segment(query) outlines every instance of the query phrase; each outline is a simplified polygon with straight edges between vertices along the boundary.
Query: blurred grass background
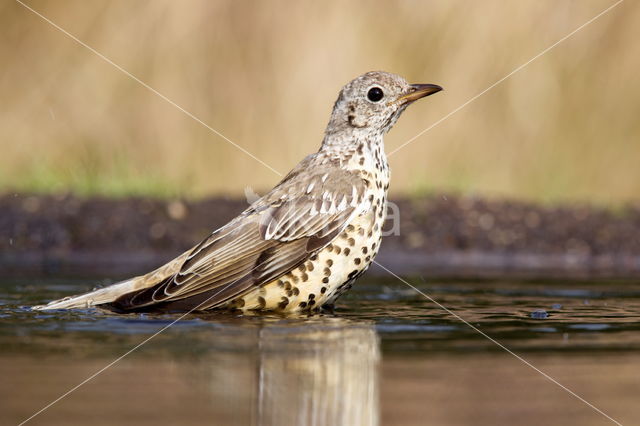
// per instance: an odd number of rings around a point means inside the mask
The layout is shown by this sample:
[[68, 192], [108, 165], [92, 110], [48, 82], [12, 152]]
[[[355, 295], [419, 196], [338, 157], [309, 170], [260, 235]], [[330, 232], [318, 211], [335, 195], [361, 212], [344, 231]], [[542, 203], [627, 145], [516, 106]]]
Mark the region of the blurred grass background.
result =
[[[150, 1], [28, 1], [31, 6], [282, 173], [319, 147], [330, 110], [341, 86], [364, 71], [381, 69], [401, 74], [412, 82], [441, 84], [447, 90], [410, 108], [386, 139], [389, 152], [606, 8], [614, 0], [484, 0], [324, 2]], [[470, 193], [551, 203], [577, 201], [614, 206], [640, 198], [640, 3], [628, 0], [391, 157], [393, 195], [441, 191]], [[0, 4], [0, 192], [73, 192], [84, 195], [135, 195], [199, 197], [214, 194], [242, 195], [244, 186], [268, 190], [280, 177], [55, 29], [14, 1]]]

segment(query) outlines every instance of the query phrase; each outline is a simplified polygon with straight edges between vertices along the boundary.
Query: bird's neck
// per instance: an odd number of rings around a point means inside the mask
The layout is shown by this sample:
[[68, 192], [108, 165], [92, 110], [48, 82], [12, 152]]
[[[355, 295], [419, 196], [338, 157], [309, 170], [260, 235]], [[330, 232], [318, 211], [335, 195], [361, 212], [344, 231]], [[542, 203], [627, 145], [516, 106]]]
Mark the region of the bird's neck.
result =
[[328, 152], [348, 152], [356, 150], [363, 144], [370, 149], [377, 147], [384, 153], [384, 140], [382, 132], [373, 132], [368, 129], [349, 128], [349, 131], [331, 132], [326, 131], [320, 150]]
[[388, 183], [389, 175], [389, 169], [385, 152], [384, 151], [384, 139], [382, 134], [358, 134], [353, 132], [347, 137], [341, 137], [336, 134], [326, 135], [319, 152], [319, 154], [327, 160], [339, 162], [340, 166], [350, 170], [372, 173], [378, 178]]

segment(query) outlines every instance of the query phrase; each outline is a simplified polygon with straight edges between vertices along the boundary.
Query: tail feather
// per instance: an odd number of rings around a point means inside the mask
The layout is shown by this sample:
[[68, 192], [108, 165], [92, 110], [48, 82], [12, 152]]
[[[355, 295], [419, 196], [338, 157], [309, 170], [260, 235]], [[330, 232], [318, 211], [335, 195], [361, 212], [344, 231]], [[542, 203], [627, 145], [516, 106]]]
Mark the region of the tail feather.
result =
[[44, 305], [33, 306], [32, 310], [74, 309], [75, 308], [88, 308], [94, 306], [112, 302], [122, 295], [134, 291], [136, 287], [135, 283], [143, 277], [137, 277], [111, 285], [107, 287], [95, 290], [84, 294], [68, 297], [50, 302]]
[[191, 250], [189, 250], [161, 267], [145, 275], [136, 277], [110, 285], [110, 286], [79, 295], [68, 297], [50, 302], [45, 305], [32, 306], [32, 310], [43, 310], [64, 309], [85, 308], [113, 302], [117, 299], [125, 294], [151, 287], [162, 281], [168, 277], [176, 274], [187, 257]]

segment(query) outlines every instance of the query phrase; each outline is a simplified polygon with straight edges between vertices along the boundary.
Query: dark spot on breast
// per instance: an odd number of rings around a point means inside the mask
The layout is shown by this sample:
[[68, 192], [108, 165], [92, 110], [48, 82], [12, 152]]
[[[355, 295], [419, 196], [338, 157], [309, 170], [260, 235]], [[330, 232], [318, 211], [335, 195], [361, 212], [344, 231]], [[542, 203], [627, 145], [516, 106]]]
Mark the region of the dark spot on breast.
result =
[[294, 287], [293, 290], [293, 295], [298, 296], [299, 294], [299, 289], [296, 287]]
[[312, 261], [316, 261], [318, 257], [317, 254], [313, 254], [315, 255], [312, 255], [309, 259]]
[[335, 245], [334, 248], [336, 254], [340, 254], [342, 250], [339, 246]]
[[359, 165], [362, 165], [360, 166], [364, 165], [365, 160], [364, 157], [360, 157], [359, 161]]
[[348, 243], [350, 246], [354, 246], [355, 244], [355, 240], [354, 238], [350, 238], [348, 239]]
[[[332, 252], [334, 248], [333, 244], [329, 244], [326, 248], [326, 249], [328, 252]], [[312, 258], [311, 260], [313, 260]]]
[[325, 267], [323, 271], [324, 275], [326, 276], [330, 276], [331, 274], [331, 269], [327, 267]]
[[374, 251], [377, 245], [377, 244], [378, 243], [374, 242], [371, 247], [371, 250]]
[[244, 307], [245, 305], [245, 300], [243, 298], [239, 298], [234, 301], [234, 304], [238, 307]]
[[309, 277], [307, 273], [303, 273], [301, 277], [302, 282], [304, 282], [308, 281]]
[[368, 237], [372, 237], [372, 231], [371, 230], [367, 233]]
[[371, 256], [366, 256], [365, 261], [368, 262], [371, 260]]
[[291, 276], [293, 277], [291, 277], [294, 284], [300, 283], [299, 282], [300, 280], [298, 276], [294, 275]]
[[344, 249], [344, 255], [347, 256], [350, 254], [350, 250], [348, 247]]
[[306, 266], [305, 264], [301, 264], [298, 269], [302, 272], [306, 272]]
[[293, 291], [289, 290], [286, 292], [286, 293], [288, 297], [292, 297], [293, 295]]
[[284, 287], [285, 284], [283, 280], [278, 280], [277, 285], [278, 283], [278, 287]]
[[311, 293], [310, 293], [308, 297], [309, 300], [311, 300], [315, 299], [315, 294]]
[[362, 249], [362, 253], [366, 255], [368, 252], [368, 248], [365, 246], [363, 246]]
[[281, 302], [279, 302], [278, 307], [281, 309], [285, 309], [288, 304], [289, 304], [289, 300], [288, 298], [283, 296], [281, 300]]
[[263, 309], [266, 305], [266, 301], [263, 296], [259, 296], [257, 300], [259, 305], [258, 307], [259, 309]]
[[324, 277], [322, 280], [322, 282], [326, 284], [329, 283], [329, 277]]
[[364, 228], [360, 227], [362, 228], [359, 228], [358, 233], [360, 236], [364, 236], [365, 232]]
[[327, 290], [327, 288], [323, 286], [320, 291], [322, 293], [320, 294], [325, 294]]
[[291, 290], [292, 286], [290, 282], [288, 281], [286, 281], [285, 284], [285, 290]]
[[[352, 225], [348, 225], [346, 229], [348, 230], [346, 231], [353, 232], [355, 229], [356, 228]], [[343, 235], [347, 235], [346, 233]]]
[[313, 306], [315, 304], [315, 300], [311, 299], [313, 300], [309, 300], [308, 304], [310, 305], [308, 306]]
[[356, 258], [355, 257], [354, 262], [356, 265], [360, 265], [361, 261], [361, 259], [360, 258]]
[[299, 307], [304, 308], [308, 305], [307, 304], [306, 302], [300, 302]]
[[312, 271], [314, 270], [314, 266], [312, 262], [308, 262], [307, 265], [307, 269], [308, 271]]
[[326, 263], [329, 267], [333, 266], [333, 260], [331, 259], [327, 259]]

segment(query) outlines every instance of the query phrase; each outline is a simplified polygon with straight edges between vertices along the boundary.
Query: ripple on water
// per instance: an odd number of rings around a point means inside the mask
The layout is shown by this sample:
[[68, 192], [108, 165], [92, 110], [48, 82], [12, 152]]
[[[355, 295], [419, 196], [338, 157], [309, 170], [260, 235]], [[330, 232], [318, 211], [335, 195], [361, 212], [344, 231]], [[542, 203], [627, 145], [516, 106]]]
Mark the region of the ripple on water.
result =
[[[7, 347], [27, 351], [27, 341], [32, 349], [34, 342], [46, 349], [48, 345], [57, 348], [63, 346], [86, 345], [87, 338], [105, 341], [128, 339], [137, 342], [165, 327], [170, 326], [158, 346], [170, 350], [185, 346], [185, 339], [222, 334], [239, 327], [257, 330], [274, 325], [308, 327], [335, 321], [346, 326], [362, 323], [373, 323], [383, 342], [383, 349], [387, 352], [485, 350], [496, 346], [471, 328], [413, 290], [396, 281], [375, 282], [364, 280], [340, 301], [334, 314], [283, 318], [276, 315], [248, 316], [221, 314], [191, 314], [173, 324], [180, 315], [138, 314], [119, 315], [97, 309], [43, 312], [30, 311], [29, 305], [80, 292], [90, 287], [84, 283], [63, 283], [57, 280], [38, 283], [0, 282], [0, 344], [10, 343]], [[476, 327], [512, 349], [555, 350], [577, 348], [609, 348], [640, 349], [640, 294], [633, 285], [551, 283], [547, 284], [478, 282], [474, 283], [425, 283], [421, 281], [413, 283], [421, 290]]]

